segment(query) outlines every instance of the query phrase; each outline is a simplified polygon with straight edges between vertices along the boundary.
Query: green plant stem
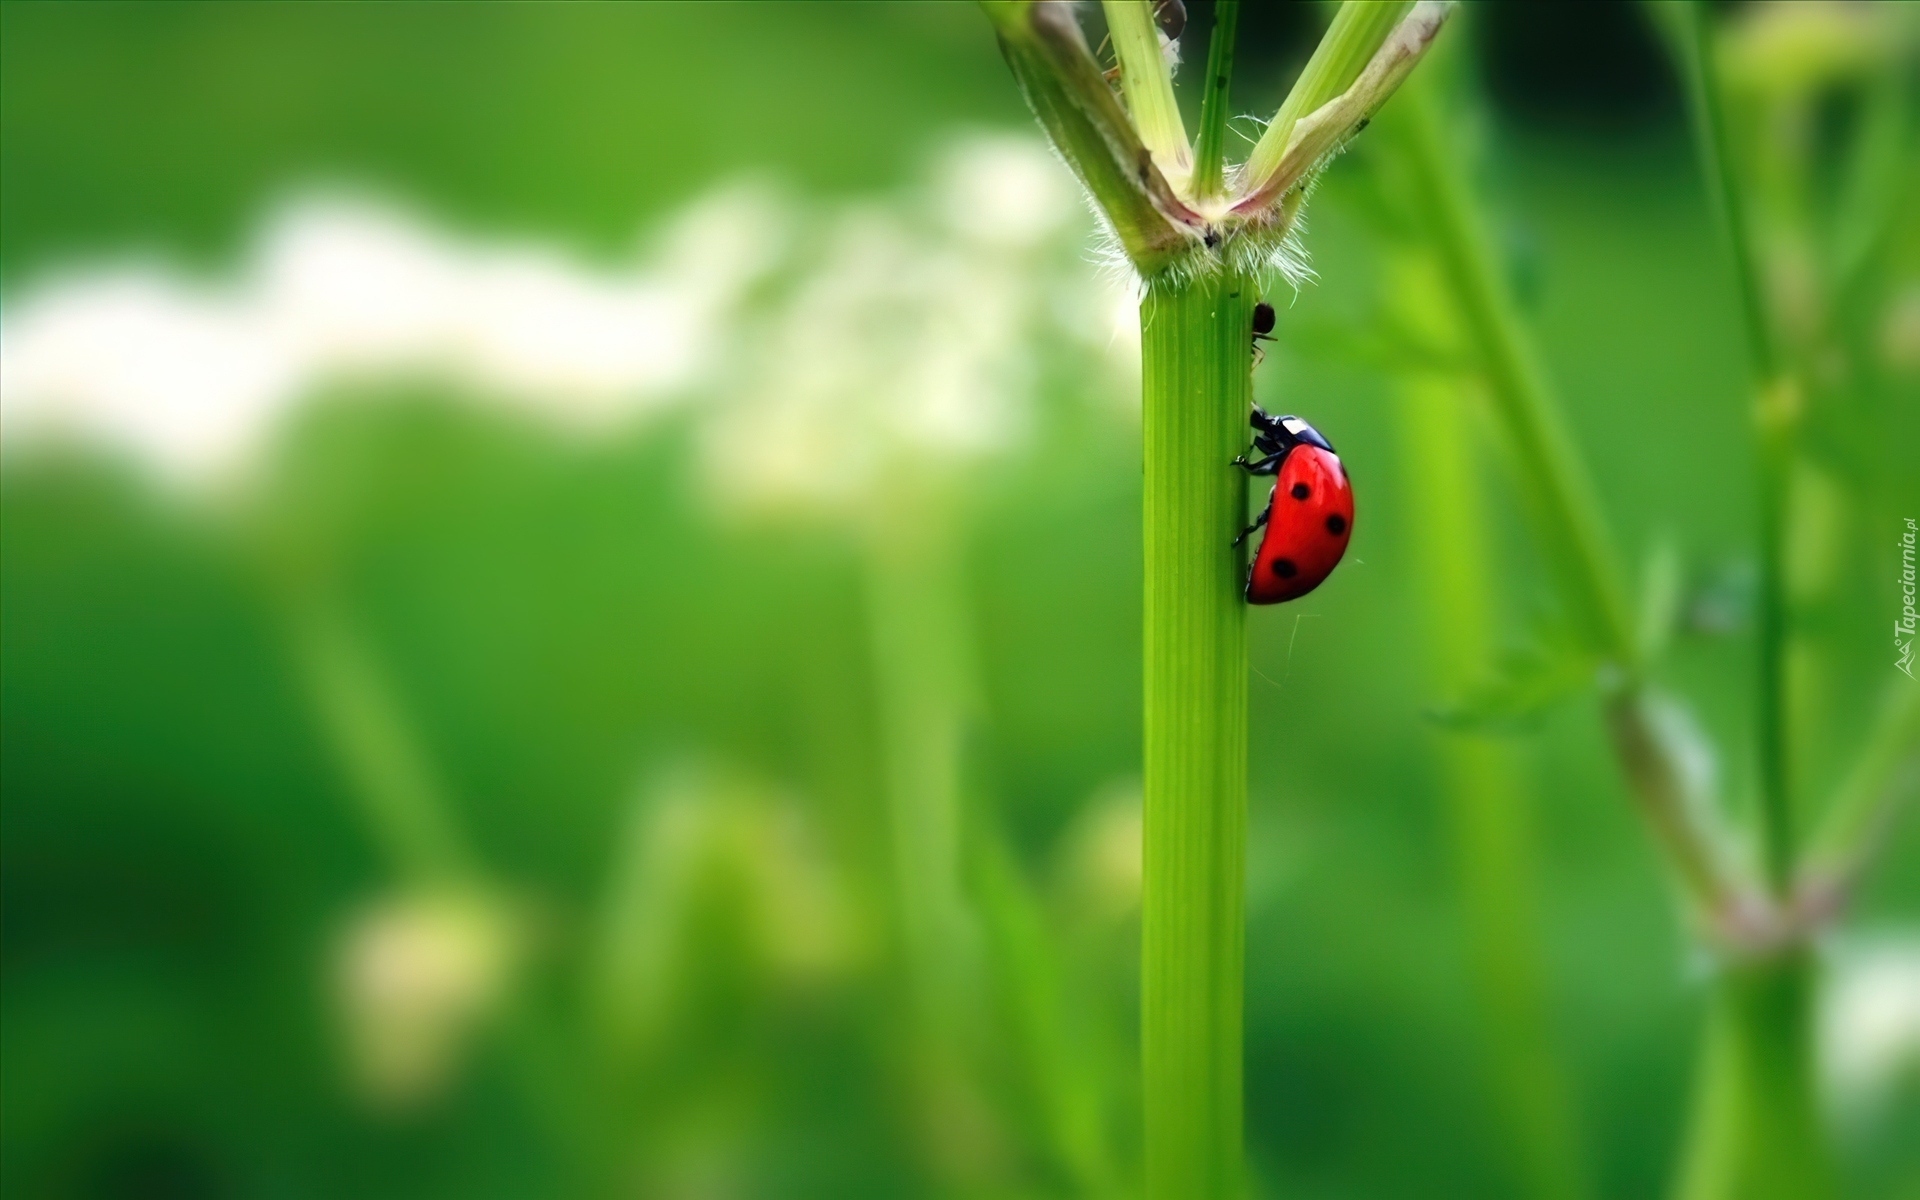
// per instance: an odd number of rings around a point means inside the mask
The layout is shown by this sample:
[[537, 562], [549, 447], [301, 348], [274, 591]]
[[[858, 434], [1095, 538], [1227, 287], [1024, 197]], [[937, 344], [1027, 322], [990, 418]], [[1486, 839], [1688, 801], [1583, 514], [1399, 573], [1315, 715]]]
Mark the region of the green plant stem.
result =
[[[1101, 1092], [1060, 994], [1067, 984], [1037, 903], [995, 817], [980, 804], [967, 811], [967, 734], [983, 720], [964, 576], [963, 480], [951, 470], [904, 454], [888, 465], [866, 529], [867, 609], [880, 721], [881, 756], [892, 843], [894, 906], [899, 915], [912, 1007], [910, 1056], [919, 1075], [935, 1166], [955, 1188], [978, 1190], [983, 1163], [972, 1160], [980, 1133], [1000, 1139], [975, 1054], [987, 1035], [981, 1012], [993, 984], [1013, 1028], [1018, 1070], [1037, 1111], [1047, 1152], [1085, 1196], [1109, 1195], [1113, 1186]], [[958, 1103], [970, 1130], [949, 1130]]]
[[1604, 715], [1613, 746], [1641, 814], [1685, 892], [1700, 914], [1725, 917], [1739, 906], [1739, 888], [1718, 856], [1712, 837], [1702, 829], [1695, 814], [1704, 797], [1692, 795], [1689, 774], [1683, 764], [1688, 754], [1659, 710], [1660, 700], [1644, 687], [1636, 687], [1608, 698]]
[[1069, 5], [1022, 0], [981, 0], [981, 7], [995, 27], [1003, 55], [1033, 112], [1053, 145], [1088, 190], [1135, 268], [1147, 276], [1160, 271], [1193, 247], [1201, 220], [1180, 200], [1092, 56]]
[[1411, 4], [1387, 0], [1344, 0], [1324, 36], [1241, 170], [1237, 190], [1248, 191], [1250, 182], [1268, 179], [1279, 166], [1297, 121], [1342, 93], [1357, 78]]
[[1120, 68], [1120, 84], [1134, 125], [1163, 171], [1177, 187], [1191, 171], [1193, 159], [1173, 89], [1171, 70], [1162, 54], [1150, 0], [1102, 0], [1111, 40]]
[[1874, 726], [1840, 789], [1826, 806], [1820, 834], [1810, 848], [1805, 865], [1808, 872], [1825, 877], [1818, 882], [1844, 890], [1898, 817], [1900, 809], [1920, 787], [1920, 689], [1894, 681], [1890, 686]]
[[953, 482], [937, 469], [903, 465], [888, 472], [868, 528], [868, 620], [879, 715], [883, 776], [892, 837], [894, 886], [916, 1004], [933, 1026], [944, 1029], [960, 1019], [966, 960], [973, 933], [961, 887], [961, 784], [963, 747], [973, 689], [966, 629], [959, 602], [957, 519]]
[[1690, 117], [1710, 206], [1729, 248], [1744, 331], [1757, 376], [1766, 380], [1778, 374], [1779, 358], [1766, 313], [1765, 300], [1753, 256], [1743, 196], [1731, 174], [1730, 153], [1710, 37], [1710, 15], [1701, 0], [1679, 0], [1676, 45], [1688, 98]]
[[1247, 684], [1243, 552], [1231, 544], [1246, 516], [1246, 484], [1228, 462], [1245, 449], [1252, 392], [1249, 332], [1258, 290], [1253, 277], [1222, 271], [1180, 287], [1156, 280], [1142, 302], [1144, 441], [1145, 652], [1144, 669], [1143, 1087], [1145, 1098], [1146, 1196], [1151, 1200], [1238, 1198], [1242, 1166], [1242, 1021]]
[[1677, 746], [1663, 731], [1640, 675], [1640, 650], [1626, 608], [1611, 543], [1590, 481], [1562, 425], [1547, 384], [1500, 277], [1489, 239], [1475, 216], [1456, 160], [1442, 144], [1427, 81], [1420, 78], [1407, 87], [1382, 124], [1398, 154], [1411, 203], [1425, 218], [1453, 310], [1487, 386], [1493, 414], [1509, 445], [1532, 532], [1588, 647], [1601, 663], [1609, 729], [1636, 801], [1679, 880], [1695, 904], [1709, 911], [1721, 909], [1735, 890], [1689, 790]]
[[374, 659], [336, 605], [313, 590], [286, 600], [289, 645], [317, 720], [348, 779], [366, 826], [385, 858], [413, 885], [465, 887], [478, 883], [474, 861], [457, 830], [450, 803]]
[[1113, 1196], [1117, 1180], [1106, 1135], [1110, 1091], [1096, 1066], [1088, 1004], [1091, 998], [1076, 990], [1066, 965], [1070, 960], [997, 822], [984, 818], [972, 827], [969, 843], [970, 872], [987, 936], [991, 939], [993, 971], [1012, 1030], [1037, 1119], [1057, 1168], [1073, 1183], [1078, 1195], [1090, 1198]]
[[1790, 633], [1784, 582], [1785, 512], [1800, 391], [1785, 367], [1769, 323], [1739, 180], [1734, 178], [1705, 5], [1689, 0], [1681, 11], [1684, 20], [1679, 45], [1704, 182], [1731, 259], [1753, 375], [1760, 574], [1756, 639], [1758, 655], [1757, 736], [1760, 794], [1760, 847], [1765, 876], [1777, 897], [1791, 890], [1796, 861], [1785, 672]]
[[[268, 587], [280, 611], [290, 659], [325, 746], [337, 761], [366, 832], [379, 856], [405, 887], [417, 893], [451, 892], [494, 906], [501, 902], [498, 885], [463, 833], [452, 799], [375, 650], [328, 584], [287, 569], [277, 553], [266, 556]], [[521, 998], [509, 995], [499, 1031], [513, 1074], [543, 1135], [564, 1152], [583, 1180], [596, 1181], [605, 1167], [603, 1151], [615, 1138], [602, 1110], [582, 1101], [575, 1082], [567, 1078], [562, 1042], [541, 1011]], [[597, 1181], [581, 1185], [596, 1191]]]
[[1195, 200], [1216, 199], [1222, 195], [1225, 135], [1230, 106], [1230, 90], [1239, 4], [1238, 0], [1220, 0], [1215, 7], [1206, 71], [1195, 160], [1188, 193]]
[[1762, 391], [1756, 425], [1760, 558], [1757, 639], [1757, 736], [1761, 859], [1765, 875], [1776, 896], [1783, 897], [1791, 890], [1795, 868], [1795, 825], [1790, 787], [1790, 735], [1787, 725], [1786, 660], [1790, 633], [1784, 577], [1785, 506], [1791, 468], [1790, 418], [1776, 398], [1798, 395], [1784, 380], [1780, 386]]
[[1007, 1136], [986, 1095], [978, 1062], [984, 994], [978, 914], [963, 888], [963, 807], [966, 740], [977, 715], [977, 689], [965, 603], [959, 479], [951, 469], [895, 452], [883, 469], [866, 524], [866, 602], [884, 794], [889, 826], [894, 908], [907, 1003], [902, 1030], [920, 1138], [931, 1169], [946, 1188], [971, 1193], [989, 1185]]
[[1691, 1129], [1677, 1192], [1677, 1200], [1814, 1200], [1832, 1193], [1832, 1178], [1816, 1100], [1813, 1030], [1815, 979], [1809, 952], [1802, 948], [1761, 961], [1724, 963], [1713, 982]]
[[1444, 146], [1431, 105], [1429, 80], [1416, 80], [1405, 89], [1393, 112], [1416, 207], [1427, 215], [1441, 267], [1465, 331], [1488, 382], [1491, 399], [1513, 449], [1536, 538], [1559, 577], [1562, 592], [1577, 609], [1588, 644], [1596, 654], [1630, 678], [1638, 673], [1638, 656], [1614, 554], [1591, 483], [1552, 402], [1543, 373], [1528, 344], [1499, 273], [1489, 238], [1474, 215], [1456, 159]]
[[[1546, 1200], [1576, 1200], [1589, 1194], [1565, 1075], [1549, 1024], [1533, 871], [1534, 847], [1525, 794], [1507, 741], [1480, 733], [1453, 731], [1438, 735], [1441, 782], [1468, 930], [1471, 960], [1492, 1058], [1492, 1080], [1526, 1194]], [[1466, 399], [1459, 379], [1426, 373], [1401, 382], [1399, 407], [1407, 477], [1415, 484], [1409, 518], [1423, 590], [1429, 668], [1439, 694], [1456, 694], [1470, 685], [1493, 653], [1491, 563], [1483, 533], [1490, 522], [1479, 490]], [[1417, 277], [1395, 280], [1402, 303], [1416, 302]]]

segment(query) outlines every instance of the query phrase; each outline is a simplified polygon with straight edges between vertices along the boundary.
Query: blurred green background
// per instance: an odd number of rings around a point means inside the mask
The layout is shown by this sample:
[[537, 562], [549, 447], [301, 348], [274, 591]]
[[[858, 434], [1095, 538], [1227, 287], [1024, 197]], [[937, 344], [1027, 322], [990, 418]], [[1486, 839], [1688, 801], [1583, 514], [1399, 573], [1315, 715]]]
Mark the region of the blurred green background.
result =
[[[0, 283], [10, 359], [35, 296], [90, 263], [153, 262], [208, 285], [247, 276], [266, 213], [320, 185], [378, 188], [470, 245], [538, 239], [590, 271], [614, 271], [717, 185], [763, 187], [785, 247], [719, 311], [713, 368], [586, 437], [474, 386], [414, 368], [330, 376], [264, 436], [241, 483], [179, 485], [97, 438], [25, 438], [10, 411], [0, 524], [0, 954], [0, 1183], [16, 1196], [1124, 1196], [1138, 1160], [1134, 1042], [1139, 700], [1139, 443], [1124, 294], [1103, 284], [1077, 200], [1018, 246], [966, 240], [964, 148], [1037, 141], [983, 18], [969, 5], [58, 5], [0, 5]], [[1396, 254], [1365, 144], [1329, 172], [1305, 239], [1320, 279], [1281, 303], [1280, 339], [1255, 377], [1264, 404], [1311, 418], [1351, 465], [1361, 505], [1346, 566], [1309, 599], [1253, 615], [1247, 1006], [1248, 1151], [1260, 1194], [1309, 1197], [1534, 1195], [1491, 1071], [1436, 762], [1430, 614], [1389, 352], [1377, 344]], [[1574, 431], [1635, 572], [1663, 545], [1680, 556], [1694, 620], [1664, 667], [1711, 733], [1731, 795], [1749, 791], [1751, 496], [1738, 320], [1668, 67], [1632, 8], [1492, 6], [1466, 13], [1437, 68], [1466, 100], [1476, 179]], [[1658, 1195], [1677, 1151], [1699, 1016], [1698, 971], [1589, 704], [1568, 703], [1514, 733], [1549, 1025], [1593, 1196]], [[1877, 435], [1907, 450], [1870, 506], [1848, 493], [1806, 784], [1829, 787], [1888, 671], [1898, 519], [1913, 515], [1913, 348]], [[1851, 1196], [1920, 1195], [1920, 1078], [1912, 1016], [1868, 1052], [1873, 1083], [1834, 1112]], [[1915, 1011], [1920, 833], [1898, 833], [1833, 949], [1837, 966], [1894, 948], [1893, 1012]], [[963, 454], [899, 430], [861, 355], [921, 393], [964, 370], [1019, 403]], [[1307, 5], [1247, 13], [1238, 108], [1270, 110], [1318, 34]], [[1489, 474], [1499, 631], [1524, 626], [1537, 575], [1501, 481]], [[827, 482], [736, 500], [822, 427], [835, 435], [876, 428], [820, 455]], [[1020, 320], [982, 332], [968, 306], [1006, 303]], [[903, 833], [902, 804], [933, 796], [937, 820]], [[878, 399], [834, 410], [835, 379]]]

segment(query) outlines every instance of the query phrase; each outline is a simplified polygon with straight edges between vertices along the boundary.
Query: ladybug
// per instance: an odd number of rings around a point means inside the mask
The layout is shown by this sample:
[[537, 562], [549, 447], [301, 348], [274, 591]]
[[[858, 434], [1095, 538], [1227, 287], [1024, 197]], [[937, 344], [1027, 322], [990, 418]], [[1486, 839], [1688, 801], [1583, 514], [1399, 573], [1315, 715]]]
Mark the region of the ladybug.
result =
[[1235, 546], [1260, 527], [1267, 527], [1249, 569], [1245, 597], [1251, 604], [1272, 604], [1296, 599], [1317, 588], [1340, 562], [1350, 540], [1354, 516], [1353, 495], [1344, 466], [1328, 441], [1308, 423], [1294, 416], [1271, 417], [1256, 405], [1251, 414], [1254, 447], [1263, 456], [1253, 462], [1242, 456], [1232, 462], [1252, 475], [1272, 475], [1278, 477], [1262, 513], [1234, 542]]

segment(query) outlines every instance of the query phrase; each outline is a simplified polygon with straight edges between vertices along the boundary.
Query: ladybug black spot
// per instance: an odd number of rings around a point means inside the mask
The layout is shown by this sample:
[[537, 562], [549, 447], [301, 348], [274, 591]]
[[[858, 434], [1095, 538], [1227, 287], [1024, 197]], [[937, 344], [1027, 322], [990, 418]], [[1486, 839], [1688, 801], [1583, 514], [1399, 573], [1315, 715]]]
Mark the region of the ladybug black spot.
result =
[[1295, 483], [1290, 490], [1290, 494], [1297, 500], [1306, 500], [1310, 494], [1310, 489], [1306, 483]]
[[1346, 530], [1346, 520], [1338, 514], [1328, 515], [1325, 521], [1325, 527], [1330, 534], [1338, 536]]
[[1271, 568], [1274, 574], [1282, 578], [1291, 578], [1297, 574], [1297, 566], [1289, 559], [1282, 558], [1274, 560]]

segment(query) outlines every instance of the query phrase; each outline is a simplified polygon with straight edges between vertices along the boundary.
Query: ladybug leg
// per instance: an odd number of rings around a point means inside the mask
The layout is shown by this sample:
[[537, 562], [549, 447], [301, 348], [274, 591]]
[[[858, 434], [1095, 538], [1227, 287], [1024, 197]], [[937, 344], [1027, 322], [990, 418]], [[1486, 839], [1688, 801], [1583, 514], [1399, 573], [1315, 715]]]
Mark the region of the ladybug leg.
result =
[[1247, 537], [1262, 527], [1267, 523], [1271, 510], [1271, 505], [1263, 509], [1258, 518], [1248, 526], [1233, 540], [1232, 545], [1237, 547], [1245, 541]]
[[1256, 461], [1250, 461], [1243, 455], [1233, 460], [1230, 465], [1239, 467], [1251, 475], [1276, 475], [1288, 453], [1284, 451], [1268, 454]]

